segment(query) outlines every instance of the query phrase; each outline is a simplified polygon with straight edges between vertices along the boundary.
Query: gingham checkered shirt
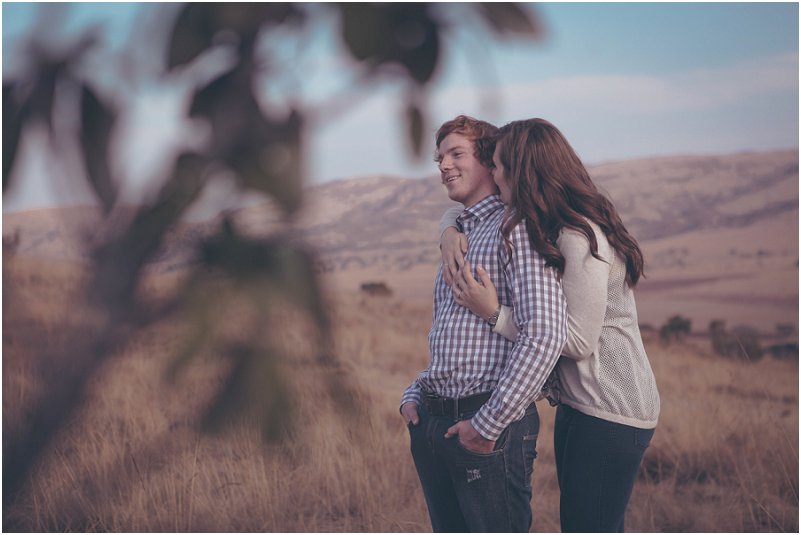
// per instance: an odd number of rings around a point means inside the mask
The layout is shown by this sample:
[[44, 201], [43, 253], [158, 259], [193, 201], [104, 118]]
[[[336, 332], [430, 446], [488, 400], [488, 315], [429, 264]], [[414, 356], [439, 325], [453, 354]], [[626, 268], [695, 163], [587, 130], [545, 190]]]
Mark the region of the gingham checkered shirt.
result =
[[509, 236], [513, 246], [511, 262], [500, 230], [505, 206], [497, 195], [492, 195], [466, 209], [458, 219], [468, 239], [467, 258], [474, 270], [479, 264], [485, 268], [497, 290], [500, 303], [514, 307], [514, 319], [520, 331], [516, 342], [512, 342], [493, 332], [483, 319], [456, 303], [451, 289], [444, 282], [441, 266], [435, 280], [433, 322], [429, 335], [430, 364], [404, 393], [401, 404], [411, 401], [420, 404], [425, 392], [458, 399], [491, 390], [492, 396], [472, 419], [472, 424], [481, 435], [495, 441], [506, 427], [523, 416], [527, 407], [533, 402], [556, 363], [567, 337], [566, 303], [555, 270], [545, 267], [544, 259], [531, 248], [524, 224], [518, 225]]

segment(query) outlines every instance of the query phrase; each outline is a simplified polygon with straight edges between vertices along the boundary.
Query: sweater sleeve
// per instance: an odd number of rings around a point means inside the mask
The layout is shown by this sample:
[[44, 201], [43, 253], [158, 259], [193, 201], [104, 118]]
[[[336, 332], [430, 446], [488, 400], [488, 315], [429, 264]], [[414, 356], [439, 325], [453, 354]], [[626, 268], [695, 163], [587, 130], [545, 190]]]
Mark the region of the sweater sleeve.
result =
[[514, 321], [514, 311], [512, 307], [504, 305], [501, 305], [501, 310], [497, 321], [495, 327], [492, 328], [493, 332], [500, 335], [513, 342], [516, 341], [518, 332], [517, 326]]
[[562, 353], [575, 360], [582, 360], [591, 357], [597, 349], [606, 312], [607, 302], [608, 282], [613, 251], [601, 230], [592, 225], [598, 244], [598, 253], [606, 262], [592, 256], [588, 240], [583, 233], [570, 229], [564, 230], [556, 243], [565, 258], [565, 271], [562, 277], [562, 284], [568, 308], [568, 338]]
[[456, 222], [458, 217], [463, 211], [462, 205], [455, 205], [447, 210], [443, 215], [440, 221], [439, 228], [439, 234], [440, 238], [445, 231], [450, 227], [456, 227]]

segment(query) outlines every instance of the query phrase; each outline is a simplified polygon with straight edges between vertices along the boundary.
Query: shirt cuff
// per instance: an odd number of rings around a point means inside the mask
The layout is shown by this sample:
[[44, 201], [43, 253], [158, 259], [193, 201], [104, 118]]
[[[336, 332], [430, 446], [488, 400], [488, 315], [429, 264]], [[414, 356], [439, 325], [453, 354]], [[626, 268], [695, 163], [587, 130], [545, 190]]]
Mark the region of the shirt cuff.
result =
[[471, 423], [478, 433], [483, 437], [488, 440], [496, 441], [500, 436], [503, 430], [503, 427], [499, 427], [496, 423], [492, 421], [480, 410], [479, 412], [475, 414], [471, 420]]
[[409, 402], [416, 403], [419, 407], [421, 403], [422, 397], [422, 391], [416, 383], [411, 386], [405, 391], [403, 396], [399, 407], [399, 411], [402, 409], [403, 405]]

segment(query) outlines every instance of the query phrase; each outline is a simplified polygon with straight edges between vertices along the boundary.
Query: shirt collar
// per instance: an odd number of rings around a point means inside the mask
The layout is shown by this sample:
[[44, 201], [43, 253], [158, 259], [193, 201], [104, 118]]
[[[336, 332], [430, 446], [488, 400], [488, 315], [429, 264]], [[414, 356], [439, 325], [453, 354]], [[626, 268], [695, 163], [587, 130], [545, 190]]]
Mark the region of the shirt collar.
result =
[[500, 209], [504, 209], [504, 205], [499, 195], [494, 194], [486, 197], [477, 203], [465, 209], [457, 218], [457, 224], [465, 231], [465, 226], [470, 227], [485, 219]]

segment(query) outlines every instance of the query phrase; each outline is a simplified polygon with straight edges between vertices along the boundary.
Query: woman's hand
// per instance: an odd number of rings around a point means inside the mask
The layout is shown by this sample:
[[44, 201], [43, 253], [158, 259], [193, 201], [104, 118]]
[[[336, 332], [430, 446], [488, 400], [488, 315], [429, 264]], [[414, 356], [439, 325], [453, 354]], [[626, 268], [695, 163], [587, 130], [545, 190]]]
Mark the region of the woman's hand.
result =
[[488, 274], [481, 265], [477, 267], [478, 281], [473, 277], [470, 263], [465, 261], [454, 280], [454, 284], [451, 286], [455, 301], [486, 321], [497, 311], [500, 305], [497, 295], [497, 291]]
[[441, 237], [440, 246], [442, 256], [443, 270], [443, 277], [446, 284], [452, 288], [454, 280], [464, 263], [468, 245], [466, 236], [454, 227], [450, 227], [443, 232]]

